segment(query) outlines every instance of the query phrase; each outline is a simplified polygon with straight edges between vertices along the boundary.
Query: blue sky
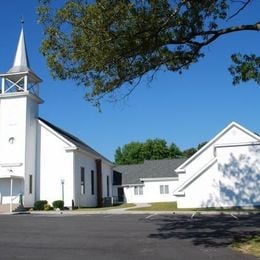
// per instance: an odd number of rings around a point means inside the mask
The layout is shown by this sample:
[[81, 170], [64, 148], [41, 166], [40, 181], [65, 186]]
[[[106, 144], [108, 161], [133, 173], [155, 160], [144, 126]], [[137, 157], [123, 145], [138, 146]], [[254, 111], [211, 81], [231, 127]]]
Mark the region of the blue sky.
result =
[[[44, 59], [39, 52], [40, 44], [43, 36], [42, 27], [37, 24], [36, 7], [37, 1], [8, 0], [3, 2], [1, 7], [0, 26], [1, 39], [0, 44], [0, 71], [5, 72], [12, 66], [21, 26], [20, 21], [23, 16], [25, 21], [25, 35], [31, 68], [43, 79], [40, 91], [40, 97], [46, 102], [40, 106], [40, 116], [54, 124], [75, 135], [108, 158], [113, 161], [115, 149], [131, 141], [144, 141], [149, 138], [163, 138], [169, 143], [175, 142], [181, 149], [186, 149], [197, 145], [212, 138], [221, 130], [233, 120], [254, 132], [260, 133], [260, 87], [254, 83], [247, 83], [234, 87], [227, 68], [230, 63], [230, 55], [235, 52], [243, 52], [260, 54], [260, 33], [250, 32], [243, 32], [223, 37], [205, 50], [206, 57], [202, 59], [181, 75], [168, 72], [159, 72], [153, 82], [148, 86], [145, 80], [126, 101], [116, 104], [102, 103], [102, 113], [98, 112], [95, 107], [83, 100], [84, 89], [78, 86], [74, 82], [53, 80], [50, 75]], [[260, 0], [255, 0], [254, 4], [241, 15], [232, 20], [236, 23], [248, 23], [260, 21]]]

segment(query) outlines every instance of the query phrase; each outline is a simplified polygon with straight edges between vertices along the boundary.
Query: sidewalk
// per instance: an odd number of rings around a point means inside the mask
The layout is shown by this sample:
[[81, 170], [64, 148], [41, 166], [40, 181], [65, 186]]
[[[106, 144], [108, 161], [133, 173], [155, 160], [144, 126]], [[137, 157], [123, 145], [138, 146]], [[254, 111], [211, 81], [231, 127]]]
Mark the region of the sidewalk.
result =
[[123, 214], [123, 213], [127, 214], [131, 212], [132, 211], [127, 211], [130, 209], [140, 208], [149, 207], [151, 206], [151, 204], [145, 203], [137, 203], [135, 206], [131, 207], [124, 208], [112, 209], [107, 210], [105, 211], [109, 214]]
[[58, 210], [48, 211], [38, 211], [16, 212], [0, 212], [0, 215], [16, 215], [21, 214], [44, 215], [80, 215], [111, 214], [127, 214], [132, 215], [136, 214], [153, 215], [187, 215], [191, 216], [191, 218], [200, 216], [205, 215], [229, 215], [236, 219], [240, 215], [260, 214], [260, 211], [203, 211], [193, 211], [195, 210], [187, 211], [188, 210], [182, 211], [181, 210], [175, 211], [163, 211], [139, 210], [135, 211], [131, 209], [143, 208], [151, 206], [149, 203], [139, 203], [132, 207], [120, 208], [108, 209], [104, 208], [100, 209], [98, 208], [94, 209], [78, 210], [66, 210], [62, 211]]
[[[205, 215], [209, 216], [212, 215], [228, 215], [236, 219], [241, 215], [260, 214], [260, 212], [258, 211], [152, 211], [148, 210], [136, 211], [133, 210], [129, 211], [129, 209], [140, 208], [146, 207], [150, 205], [148, 204], [137, 204], [136, 206], [127, 208], [110, 209], [106, 210], [103, 209], [101, 210], [97, 208], [96, 210], [77, 210], [55, 211], [31, 211], [26, 214], [39, 215], [71, 215], [69, 216], [76, 215], [113, 215], [118, 215], [122, 214], [127, 215], [125, 214], [132, 215], [184, 215], [189, 216], [193, 218]], [[20, 214], [18, 213], [8, 213], [11, 214]]]

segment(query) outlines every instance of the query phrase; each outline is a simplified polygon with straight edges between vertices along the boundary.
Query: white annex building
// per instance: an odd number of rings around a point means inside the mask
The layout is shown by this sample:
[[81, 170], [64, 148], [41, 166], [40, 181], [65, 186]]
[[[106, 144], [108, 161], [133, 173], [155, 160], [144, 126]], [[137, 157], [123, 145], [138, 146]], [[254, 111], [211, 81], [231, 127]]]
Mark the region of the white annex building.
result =
[[119, 196], [123, 197], [124, 201], [135, 203], [176, 201], [178, 208], [232, 207], [240, 206], [245, 207], [260, 206], [260, 137], [235, 122], [232, 122], [196, 153], [187, 160], [183, 159], [178, 159], [150, 161], [146, 161], [142, 164], [115, 166], [114, 171], [122, 173], [122, 178], [121, 185], [113, 186], [118, 189]]
[[112, 163], [80, 140], [43, 119], [38, 117], [38, 106], [44, 102], [39, 96], [39, 85], [42, 81], [31, 69], [29, 64], [23, 31], [22, 28], [13, 65], [8, 72], [0, 75], [2, 79], [0, 98], [0, 204], [16, 203], [23, 198], [24, 207], [29, 207], [33, 206], [35, 201], [40, 200], [47, 200], [50, 204], [55, 200], [64, 200], [66, 206], [71, 206], [73, 202], [75, 206], [101, 206], [105, 198], [110, 199], [112, 195]]
[[174, 193], [179, 208], [194, 208], [217, 207], [243, 207], [260, 206], [260, 137], [247, 129], [236, 123], [232, 122], [209, 142], [190, 158], [177, 168], [175, 171], [178, 175], [178, 186]]

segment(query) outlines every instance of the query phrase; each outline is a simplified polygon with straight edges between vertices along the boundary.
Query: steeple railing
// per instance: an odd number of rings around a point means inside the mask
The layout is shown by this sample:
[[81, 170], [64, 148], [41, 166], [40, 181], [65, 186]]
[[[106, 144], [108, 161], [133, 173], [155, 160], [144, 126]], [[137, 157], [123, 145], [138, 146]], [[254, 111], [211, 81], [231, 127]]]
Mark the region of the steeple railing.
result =
[[[2, 76], [2, 83], [1, 90], [1, 94], [19, 92], [25, 92], [29, 91], [30, 93], [34, 95], [39, 96], [39, 85], [38, 83], [34, 83], [28, 82], [28, 75], [24, 75], [18, 74], [20, 75], [15, 75], [15, 77]], [[16, 77], [19, 76], [21, 77]]]

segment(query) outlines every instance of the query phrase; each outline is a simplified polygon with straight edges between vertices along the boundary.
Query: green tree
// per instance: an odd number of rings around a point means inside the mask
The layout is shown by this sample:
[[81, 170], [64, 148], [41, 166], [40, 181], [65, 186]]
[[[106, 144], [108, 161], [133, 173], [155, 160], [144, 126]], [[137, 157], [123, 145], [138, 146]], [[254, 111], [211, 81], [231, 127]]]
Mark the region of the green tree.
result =
[[115, 161], [118, 165], [122, 165], [125, 164], [124, 159], [121, 148], [119, 147], [118, 147], [115, 152]]
[[118, 147], [115, 153], [115, 163], [119, 165], [128, 164], [133, 164], [142, 163], [146, 160], [153, 160], [169, 158], [174, 158], [179, 157], [183, 154], [178, 147], [174, 143], [168, 146], [166, 140], [157, 138], [155, 139], [148, 139], [144, 142], [131, 142], [123, 146], [122, 148]]
[[198, 150], [202, 148], [202, 147], [208, 143], [206, 140], [205, 142], [203, 142], [199, 144], [198, 143], [197, 150]]
[[191, 157], [191, 156], [197, 152], [197, 149], [192, 147], [192, 148], [187, 149], [183, 151], [183, 156], [187, 158]]
[[[252, 4], [258, 0], [205, 0], [201, 1], [183, 0], [97, 0], [93, 3], [88, 3], [84, 0], [64, 0], [64, 5], [58, 6], [57, 1], [47, 0], [39, 0], [39, 22], [44, 26], [44, 37], [41, 47], [41, 51], [46, 58], [53, 77], [61, 79], [71, 79], [86, 87], [86, 99], [98, 106], [101, 99], [106, 96], [116, 100], [129, 95], [138, 84], [144, 75], [151, 76], [161, 68], [167, 70], [181, 73], [204, 56], [203, 52], [206, 47], [222, 36], [242, 31], [260, 31], [260, 21], [248, 24], [230, 25], [233, 17], [242, 13], [250, 3]], [[252, 54], [244, 55], [237, 55], [232, 55], [233, 65], [230, 69], [234, 84], [244, 81], [253, 80], [259, 84], [260, 63], [258, 56]]]
[[144, 161], [143, 150], [143, 143], [139, 142], [130, 142], [122, 147], [121, 149], [119, 146], [116, 150], [115, 157], [115, 163], [119, 165], [128, 164], [136, 164], [140, 163]]
[[192, 147], [183, 151], [183, 156], [188, 158], [190, 157], [203, 147], [203, 146], [207, 144], [206, 140], [205, 142], [203, 142], [197, 145], [197, 147]]
[[175, 143], [172, 143], [169, 147], [169, 157], [172, 158], [176, 158], [183, 157], [183, 153]]
[[143, 163], [145, 159], [146, 160], [154, 160], [170, 158], [189, 158], [206, 144], [208, 142], [202, 142], [196, 147], [192, 147], [183, 151], [180, 150], [178, 146], [174, 143], [172, 143], [168, 146], [166, 141], [163, 139], [157, 138], [155, 139], [148, 139], [144, 142], [132, 142], [125, 144], [122, 148], [118, 147], [115, 152], [115, 163], [118, 165]]
[[149, 139], [143, 144], [143, 148], [144, 160], [155, 160], [160, 159], [169, 158], [169, 150], [167, 146], [167, 142], [165, 140], [161, 139], [157, 139], [151, 140], [153, 139]]

